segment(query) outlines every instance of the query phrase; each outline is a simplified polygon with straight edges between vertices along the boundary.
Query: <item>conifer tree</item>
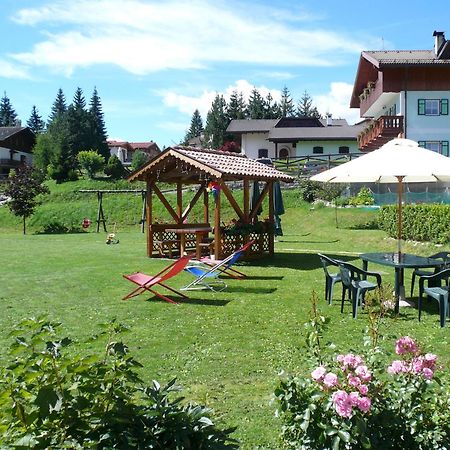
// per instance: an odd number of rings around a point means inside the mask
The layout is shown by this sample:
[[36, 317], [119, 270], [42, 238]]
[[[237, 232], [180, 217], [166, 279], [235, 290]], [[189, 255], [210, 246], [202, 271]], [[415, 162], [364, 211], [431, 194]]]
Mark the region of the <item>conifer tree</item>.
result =
[[67, 110], [67, 106], [65, 96], [61, 88], [59, 88], [56, 97], [52, 106], [51, 112], [48, 120], [48, 124], [50, 124], [61, 114], [66, 112]]
[[253, 88], [250, 95], [247, 110], [247, 117], [251, 119], [264, 119], [266, 111], [265, 110], [265, 102], [263, 98], [257, 89]]
[[45, 128], [45, 123], [42, 119], [42, 116], [40, 116], [37, 109], [35, 105], [33, 105], [30, 117], [27, 122], [28, 127], [37, 135], [43, 132]]
[[92, 138], [93, 149], [98, 151], [99, 154], [104, 157], [106, 161], [108, 160], [110, 155], [109, 150], [107, 143], [107, 135], [106, 126], [104, 120], [104, 115], [102, 109], [101, 100], [98, 94], [97, 88], [95, 87], [89, 104], [90, 106], [89, 112], [91, 116]]
[[9, 98], [7, 96], [6, 92], [4, 92], [4, 95], [0, 101], [0, 126], [7, 127], [17, 126], [17, 115], [11, 103]]
[[305, 90], [303, 95], [299, 101], [297, 107], [297, 116], [302, 117], [310, 117], [321, 118], [320, 114], [315, 106], [313, 106], [313, 102], [311, 96]]
[[204, 131], [203, 122], [199, 111], [196, 109], [193, 114], [191, 119], [191, 123], [189, 129], [186, 134], [184, 140], [184, 145], [188, 145], [190, 139], [192, 139], [201, 136]]
[[232, 95], [231, 93], [230, 98], [227, 108], [227, 115], [229, 120], [238, 119], [244, 119], [246, 115], [246, 104], [244, 98], [243, 93], [233, 89]]
[[285, 86], [282, 91], [281, 96], [280, 107], [281, 113], [281, 117], [294, 117], [295, 115], [295, 109], [293, 100], [291, 95], [289, 89]]
[[212, 148], [216, 149], [220, 148], [226, 139], [226, 128], [228, 127], [229, 121], [226, 112], [226, 102], [222, 95], [217, 94], [207, 115], [205, 131], [205, 140]]
[[265, 105], [265, 118], [268, 119], [276, 119], [281, 117], [281, 113], [279, 105], [274, 101], [270, 91], [266, 97], [264, 107]]

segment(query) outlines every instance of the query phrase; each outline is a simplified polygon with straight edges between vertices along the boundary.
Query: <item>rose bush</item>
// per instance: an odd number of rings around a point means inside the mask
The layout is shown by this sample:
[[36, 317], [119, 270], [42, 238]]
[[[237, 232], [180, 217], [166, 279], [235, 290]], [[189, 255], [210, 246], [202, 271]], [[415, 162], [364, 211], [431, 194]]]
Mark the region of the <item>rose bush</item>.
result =
[[[283, 421], [281, 437], [285, 448], [294, 449], [402, 449], [450, 449], [450, 386], [448, 382], [448, 375], [440, 365], [436, 355], [424, 352], [416, 341], [407, 335], [395, 341], [395, 356], [386, 357], [386, 352], [379, 347], [380, 328], [386, 316], [385, 293], [379, 291], [377, 306], [366, 300], [367, 315], [369, 319], [368, 335], [364, 342], [371, 347], [364, 355], [351, 353], [326, 356], [322, 348], [323, 332], [328, 320], [319, 314], [317, 306], [317, 297], [313, 292], [311, 317], [306, 326], [308, 330], [306, 342], [314, 365], [310, 373], [297, 376], [283, 374], [275, 391], [278, 407], [276, 413]], [[327, 348], [335, 349], [331, 343]]]

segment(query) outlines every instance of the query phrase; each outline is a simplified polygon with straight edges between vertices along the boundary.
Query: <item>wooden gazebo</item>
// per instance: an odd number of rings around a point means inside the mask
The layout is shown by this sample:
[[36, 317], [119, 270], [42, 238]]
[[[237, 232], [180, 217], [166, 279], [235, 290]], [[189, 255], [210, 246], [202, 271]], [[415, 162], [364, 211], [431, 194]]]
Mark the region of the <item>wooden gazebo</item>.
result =
[[[248, 258], [274, 254], [274, 191], [273, 186], [276, 181], [293, 182], [294, 178], [267, 165], [248, 158], [241, 154], [179, 146], [166, 149], [128, 177], [129, 181], [145, 181], [147, 186], [146, 205], [147, 245], [147, 253], [149, 257], [160, 256], [175, 257], [184, 252], [191, 246], [196, 250], [198, 256], [204, 251], [210, 252], [217, 259], [223, 259], [250, 240], [255, 241], [246, 256]], [[231, 231], [221, 226], [221, 203], [224, 196], [237, 215]], [[170, 215], [172, 223], [157, 223], [152, 207], [154, 196], [158, 198]], [[176, 204], [173, 208], [157, 184], [167, 183], [176, 185]], [[197, 202], [203, 197], [203, 219], [195, 223], [189, 222], [189, 216]], [[243, 190], [243, 198], [241, 207], [237, 202], [227, 182], [242, 182]], [[262, 182], [262, 189], [257, 201], [250, 202], [251, 182]], [[258, 211], [266, 197], [268, 197], [268, 218], [263, 222], [258, 221]], [[185, 188], [199, 185], [191, 200], [183, 199]], [[210, 200], [215, 204], [212, 213], [212, 222], [210, 222]]]

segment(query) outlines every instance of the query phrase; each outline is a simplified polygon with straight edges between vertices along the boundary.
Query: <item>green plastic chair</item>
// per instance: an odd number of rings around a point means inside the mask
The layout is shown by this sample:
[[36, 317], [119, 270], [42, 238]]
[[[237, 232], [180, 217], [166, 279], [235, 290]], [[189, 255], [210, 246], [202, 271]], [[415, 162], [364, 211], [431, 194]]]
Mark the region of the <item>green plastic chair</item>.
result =
[[[343, 289], [341, 305], [341, 313], [343, 312], [345, 297], [345, 290], [349, 290], [349, 297], [352, 304], [352, 313], [353, 319], [357, 317], [358, 306], [361, 306], [366, 292], [371, 291], [381, 286], [382, 282], [381, 276], [379, 273], [375, 272], [366, 271], [348, 263], [340, 262], [339, 265]], [[367, 277], [373, 277], [376, 279], [376, 283], [367, 280]]]
[[450, 252], [445, 252], [440, 252], [429, 256], [428, 259], [442, 259], [442, 266], [438, 267], [433, 271], [429, 269], [419, 268], [415, 268], [412, 274], [411, 287], [411, 298], [413, 295], [415, 280], [416, 276], [418, 277], [431, 275], [438, 272], [444, 268], [450, 261]]
[[330, 273], [328, 269], [331, 265], [339, 268], [339, 261], [331, 258], [325, 255], [318, 253], [325, 275], [325, 300], [327, 300], [329, 305], [333, 304], [332, 303], [332, 297], [334, 285], [339, 282], [341, 282], [341, 277], [340, 272], [334, 273]]
[[[446, 319], [449, 315], [449, 287], [450, 269], [445, 269], [435, 274], [421, 276], [419, 279], [419, 290], [418, 313], [419, 321], [421, 320], [422, 300], [424, 294], [438, 301], [440, 318], [440, 326], [443, 327], [446, 325]], [[429, 283], [427, 287], [424, 286], [425, 282]], [[445, 281], [445, 286], [441, 286], [443, 281]]]

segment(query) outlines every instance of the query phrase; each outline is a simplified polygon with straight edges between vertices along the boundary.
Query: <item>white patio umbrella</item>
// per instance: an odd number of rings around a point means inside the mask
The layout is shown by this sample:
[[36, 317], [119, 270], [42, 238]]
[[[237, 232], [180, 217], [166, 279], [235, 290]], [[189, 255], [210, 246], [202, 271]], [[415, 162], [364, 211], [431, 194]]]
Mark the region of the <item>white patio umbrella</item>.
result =
[[380, 148], [341, 165], [313, 176], [309, 179], [314, 181], [338, 183], [362, 183], [366, 182], [389, 183], [398, 183], [398, 252], [400, 257], [401, 251], [402, 225], [402, 204], [403, 182], [413, 183], [424, 182], [450, 181], [450, 158], [429, 150], [419, 147], [418, 143], [408, 139], [398, 138], [390, 141]]

